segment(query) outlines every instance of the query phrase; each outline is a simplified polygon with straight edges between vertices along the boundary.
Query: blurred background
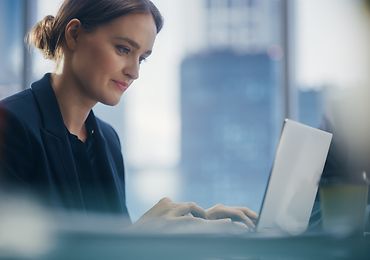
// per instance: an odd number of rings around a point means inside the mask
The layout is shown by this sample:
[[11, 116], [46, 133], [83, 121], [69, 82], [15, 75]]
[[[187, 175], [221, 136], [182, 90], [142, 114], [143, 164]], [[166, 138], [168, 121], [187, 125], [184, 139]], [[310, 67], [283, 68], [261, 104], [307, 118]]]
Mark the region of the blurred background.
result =
[[[189, 0], [185, 1], [153, 0], [165, 17], [165, 26], [158, 36], [152, 56], [142, 65], [140, 77], [123, 96], [119, 105], [113, 108], [99, 105], [95, 108], [96, 114], [113, 125], [120, 137], [126, 165], [126, 181], [127, 203], [131, 217], [134, 221], [161, 198], [167, 196], [177, 201], [194, 201], [205, 208], [217, 203], [247, 206], [258, 212], [260, 208], [283, 120], [288, 117], [318, 128], [329, 103], [328, 93], [337, 93], [360, 86], [369, 86], [370, 66], [370, 17], [363, 1], [357, 0]], [[0, 97], [2, 98], [28, 87], [45, 73], [54, 70], [54, 64], [43, 59], [38, 51], [24, 46], [24, 34], [38, 21], [48, 14], [55, 15], [62, 0], [0, 0]]]

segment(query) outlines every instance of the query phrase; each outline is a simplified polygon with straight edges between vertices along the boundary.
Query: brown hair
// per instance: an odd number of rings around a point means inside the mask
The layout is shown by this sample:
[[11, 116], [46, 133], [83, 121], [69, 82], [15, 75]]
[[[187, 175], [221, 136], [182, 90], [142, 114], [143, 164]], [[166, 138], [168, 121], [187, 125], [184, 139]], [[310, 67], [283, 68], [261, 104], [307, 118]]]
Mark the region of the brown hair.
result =
[[56, 17], [49, 15], [35, 25], [28, 34], [26, 40], [28, 44], [32, 44], [43, 52], [45, 58], [55, 60], [59, 60], [62, 56], [62, 52], [61, 48], [65, 41], [64, 30], [69, 21], [75, 18], [78, 19], [86, 30], [92, 30], [99, 26], [109, 22], [121, 16], [137, 13], [148, 13], [152, 14], [158, 34], [163, 25], [163, 19], [157, 7], [149, 0], [65, 0], [61, 6], [56, 16]]

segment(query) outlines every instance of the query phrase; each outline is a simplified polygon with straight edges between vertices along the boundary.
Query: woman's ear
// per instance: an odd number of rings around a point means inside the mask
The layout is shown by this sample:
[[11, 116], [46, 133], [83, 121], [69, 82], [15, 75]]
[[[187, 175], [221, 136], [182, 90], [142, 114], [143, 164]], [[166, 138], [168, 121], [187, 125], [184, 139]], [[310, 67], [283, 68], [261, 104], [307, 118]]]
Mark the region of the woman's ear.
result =
[[73, 19], [69, 21], [70, 22], [66, 25], [65, 32], [65, 39], [66, 47], [71, 50], [75, 50], [78, 38], [78, 37], [82, 30], [82, 26], [81, 22], [77, 19]]

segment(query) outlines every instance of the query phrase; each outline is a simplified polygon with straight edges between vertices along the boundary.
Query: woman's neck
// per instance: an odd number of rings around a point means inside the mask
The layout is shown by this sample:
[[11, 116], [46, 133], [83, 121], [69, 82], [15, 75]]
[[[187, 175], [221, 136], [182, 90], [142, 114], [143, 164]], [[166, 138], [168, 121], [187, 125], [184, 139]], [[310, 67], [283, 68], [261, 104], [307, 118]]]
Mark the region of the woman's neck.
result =
[[85, 126], [85, 122], [92, 108], [97, 102], [93, 102], [83, 95], [73, 78], [66, 73], [63, 73], [59, 75], [55, 74], [52, 74], [51, 79], [52, 86], [56, 96], [58, 103], [63, 119], [65, 125], [69, 132], [77, 136], [80, 140], [85, 141], [87, 137], [87, 134]]

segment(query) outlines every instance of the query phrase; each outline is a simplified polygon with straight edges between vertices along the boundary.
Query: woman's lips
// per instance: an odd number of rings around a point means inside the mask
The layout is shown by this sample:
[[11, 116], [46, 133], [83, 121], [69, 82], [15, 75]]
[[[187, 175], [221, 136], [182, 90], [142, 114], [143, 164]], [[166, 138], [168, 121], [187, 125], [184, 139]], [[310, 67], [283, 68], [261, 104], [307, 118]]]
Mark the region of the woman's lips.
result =
[[123, 92], [126, 90], [127, 90], [128, 86], [129, 86], [126, 82], [115, 80], [113, 80], [113, 81], [117, 87], [118, 88]]

